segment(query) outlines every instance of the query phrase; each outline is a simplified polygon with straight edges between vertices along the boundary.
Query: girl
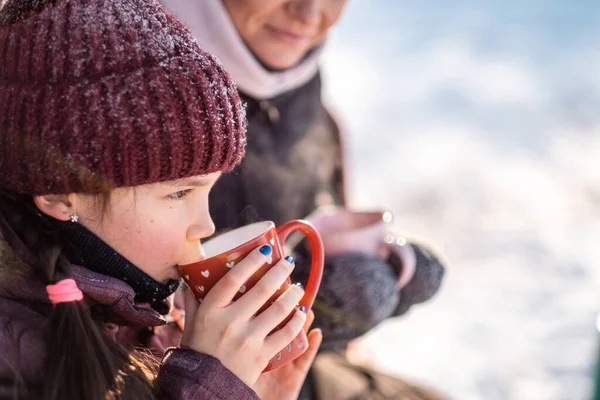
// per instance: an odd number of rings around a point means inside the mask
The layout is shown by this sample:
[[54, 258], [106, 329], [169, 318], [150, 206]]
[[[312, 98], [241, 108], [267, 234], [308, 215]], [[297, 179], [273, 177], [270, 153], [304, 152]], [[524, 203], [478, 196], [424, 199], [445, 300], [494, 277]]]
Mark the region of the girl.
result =
[[[246, 121], [241, 101], [231, 79], [216, 60], [199, 48], [188, 32], [153, 0], [8, 0], [0, 13], [0, 398], [34, 399], [198, 399], [295, 398], [321, 339], [316, 330], [309, 335], [310, 350], [292, 364], [261, 376], [270, 358], [294, 338], [307, 320], [304, 310], [297, 310], [287, 326], [271, 336], [266, 335], [292, 312], [304, 292], [295, 284], [258, 318], [253, 315], [291, 273], [294, 263], [282, 260], [265, 275], [253, 289], [233, 304], [232, 298], [246, 280], [262, 265], [272, 249], [268, 246], [257, 249], [220, 281], [199, 305], [187, 291], [185, 302], [185, 328], [182, 339], [159, 327], [172, 318], [169, 301], [179, 284], [176, 266], [203, 258], [200, 241], [215, 231], [208, 212], [208, 193], [220, 175], [238, 165], [244, 153]], [[158, 352], [171, 345], [160, 362], [155, 362], [150, 351]]]

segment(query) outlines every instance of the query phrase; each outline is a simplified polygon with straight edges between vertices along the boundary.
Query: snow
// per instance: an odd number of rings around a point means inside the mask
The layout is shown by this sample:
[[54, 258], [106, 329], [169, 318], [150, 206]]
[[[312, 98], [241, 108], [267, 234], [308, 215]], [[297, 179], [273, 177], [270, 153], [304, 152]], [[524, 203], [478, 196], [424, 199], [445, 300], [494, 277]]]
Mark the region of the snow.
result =
[[415, 307], [409, 315], [386, 322], [366, 337], [361, 346], [374, 355], [376, 364], [384, 370], [434, 386], [454, 398], [464, 400], [554, 400], [590, 398], [598, 341], [595, 319], [598, 311], [600, 240], [600, 95], [600, 54], [596, 45], [600, 37], [600, 4], [589, 1], [570, 3], [557, 0], [521, 2], [463, 1], [443, 3], [426, 0], [421, 2], [352, 0], [326, 49], [324, 67], [327, 99], [346, 124], [351, 202], [356, 207], [389, 207], [395, 212], [397, 229], [428, 239], [441, 248], [451, 264], [441, 292], [426, 305]]

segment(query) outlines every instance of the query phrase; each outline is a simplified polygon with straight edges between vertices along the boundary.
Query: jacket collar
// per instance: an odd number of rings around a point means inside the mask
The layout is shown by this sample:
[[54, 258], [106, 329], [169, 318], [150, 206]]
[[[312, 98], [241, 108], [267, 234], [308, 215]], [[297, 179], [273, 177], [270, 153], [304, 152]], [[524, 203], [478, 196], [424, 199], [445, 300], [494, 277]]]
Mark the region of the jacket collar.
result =
[[[69, 277], [74, 279], [80, 289], [84, 294], [84, 301], [87, 307], [101, 312], [106, 319], [119, 325], [142, 326], [153, 326], [165, 324], [165, 320], [162, 315], [147, 304], [134, 303], [135, 293], [131, 287], [121, 280], [97, 273], [80, 266], [68, 265]], [[0, 296], [21, 301], [50, 304], [44, 284], [36, 275], [32, 267], [35, 263], [35, 257], [7, 223], [0, 213]], [[68, 277], [63, 275], [60, 279]]]

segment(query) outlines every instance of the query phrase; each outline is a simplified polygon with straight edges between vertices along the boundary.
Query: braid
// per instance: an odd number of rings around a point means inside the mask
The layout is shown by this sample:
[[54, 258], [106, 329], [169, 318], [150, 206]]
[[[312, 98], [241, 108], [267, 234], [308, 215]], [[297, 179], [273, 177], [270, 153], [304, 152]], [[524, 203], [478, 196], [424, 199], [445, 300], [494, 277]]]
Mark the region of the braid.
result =
[[[16, 382], [22, 382], [17, 389], [19, 399], [32, 399], [55, 400], [63, 399], [84, 400], [129, 399], [155, 399], [151, 381], [154, 375], [155, 361], [137, 352], [128, 352], [105, 334], [93, 320], [81, 302], [58, 303], [49, 310], [47, 330], [48, 350], [46, 362], [46, 373], [39, 391], [27, 386], [18, 376]], [[33, 272], [47, 284], [57, 283], [57, 276], [67, 276], [69, 272], [68, 262], [62, 254], [62, 246], [59, 238], [53, 231], [48, 218], [37, 209], [31, 196], [13, 194], [0, 188], [0, 213], [5, 216], [9, 225], [37, 257]]]

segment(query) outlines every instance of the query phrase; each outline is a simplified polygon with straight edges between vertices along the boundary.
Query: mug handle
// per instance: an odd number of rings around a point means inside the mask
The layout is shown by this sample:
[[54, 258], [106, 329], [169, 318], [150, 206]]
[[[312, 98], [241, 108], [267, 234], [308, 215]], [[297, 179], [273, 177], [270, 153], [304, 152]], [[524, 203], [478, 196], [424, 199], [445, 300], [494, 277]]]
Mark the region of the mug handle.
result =
[[305, 234], [309, 241], [312, 250], [311, 271], [305, 289], [305, 293], [299, 304], [305, 307], [307, 311], [311, 309], [316, 297], [322, 278], [324, 262], [324, 247], [320, 236], [318, 232], [312, 224], [305, 220], [291, 220], [277, 227], [276, 230], [279, 240], [282, 245], [290, 234], [295, 231], [299, 231]]
[[398, 276], [396, 283], [396, 287], [398, 290], [402, 289], [407, 285], [414, 275], [416, 271], [416, 255], [411, 245], [401, 236], [389, 232], [380, 243], [380, 259], [387, 261], [393, 253], [400, 261], [401, 265], [399, 266], [392, 264], [396, 269]]

